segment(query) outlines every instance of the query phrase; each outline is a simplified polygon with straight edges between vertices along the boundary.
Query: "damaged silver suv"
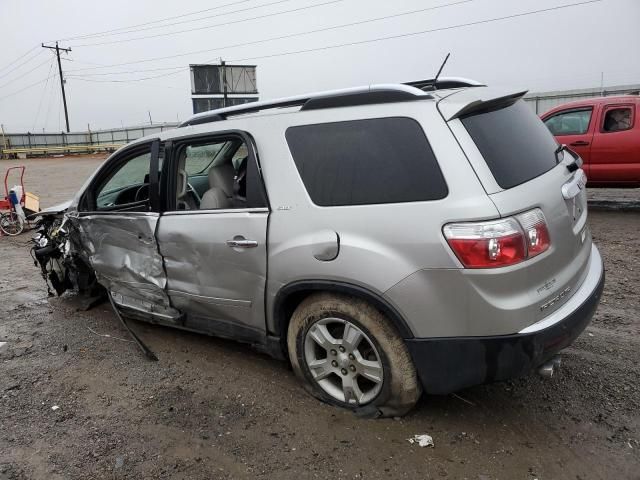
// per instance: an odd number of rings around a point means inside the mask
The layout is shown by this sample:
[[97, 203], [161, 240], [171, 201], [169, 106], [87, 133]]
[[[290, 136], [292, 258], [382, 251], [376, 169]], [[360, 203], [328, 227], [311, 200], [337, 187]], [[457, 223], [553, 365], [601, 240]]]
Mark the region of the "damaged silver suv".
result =
[[374, 415], [402, 415], [425, 393], [443, 394], [480, 383], [503, 380], [546, 366], [583, 331], [596, 309], [604, 283], [603, 263], [588, 231], [584, 174], [579, 157], [556, 142], [518, 93], [499, 91], [464, 79], [450, 79], [364, 87], [242, 105], [196, 115], [176, 129], [132, 142], [109, 157], [66, 208], [43, 214], [44, 230], [34, 251], [46, 277], [59, 293], [69, 287], [106, 292], [120, 317], [133, 318], [250, 343], [276, 357], [287, 358], [310, 393], [328, 403]]

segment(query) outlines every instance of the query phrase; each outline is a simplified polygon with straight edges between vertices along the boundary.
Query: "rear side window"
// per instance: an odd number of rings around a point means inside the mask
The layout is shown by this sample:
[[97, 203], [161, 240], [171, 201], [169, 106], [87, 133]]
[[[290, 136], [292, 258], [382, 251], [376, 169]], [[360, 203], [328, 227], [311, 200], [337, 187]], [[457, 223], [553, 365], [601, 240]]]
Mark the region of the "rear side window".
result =
[[552, 169], [557, 164], [555, 151], [558, 145], [554, 138], [544, 124], [524, 101], [520, 100], [511, 105], [500, 109], [477, 114], [462, 118], [462, 122], [477, 146], [498, 184], [502, 189], [508, 189], [526, 182], [543, 174]]
[[423, 201], [441, 199], [448, 194], [447, 187], [434, 154], [421, 127], [415, 120], [407, 118], [381, 118], [290, 127], [286, 132], [286, 138], [302, 180], [313, 202], [321, 206], [339, 206]]

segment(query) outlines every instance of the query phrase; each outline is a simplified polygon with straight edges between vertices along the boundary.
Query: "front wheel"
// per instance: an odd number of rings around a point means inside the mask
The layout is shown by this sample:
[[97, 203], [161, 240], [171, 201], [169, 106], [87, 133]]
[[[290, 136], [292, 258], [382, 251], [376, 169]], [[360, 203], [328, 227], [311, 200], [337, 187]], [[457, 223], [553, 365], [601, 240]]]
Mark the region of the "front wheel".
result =
[[421, 387], [411, 358], [404, 342], [394, 327], [383, 314], [363, 300], [349, 296], [329, 293], [312, 294], [300, 304], [294, 313], [289, 324], [287, 340], [289, 355], [295, 373], [304, 383], [305, 387], [312, 395], [328, 403], [375, 416], [399, 416], [409, 411], [420, 397]]
[[0, 215], [0, 230], [5, 234], [11, 236], [15, 236], [20, 234], [24, 229], [24, 221], [15, 211], [11, 211]]

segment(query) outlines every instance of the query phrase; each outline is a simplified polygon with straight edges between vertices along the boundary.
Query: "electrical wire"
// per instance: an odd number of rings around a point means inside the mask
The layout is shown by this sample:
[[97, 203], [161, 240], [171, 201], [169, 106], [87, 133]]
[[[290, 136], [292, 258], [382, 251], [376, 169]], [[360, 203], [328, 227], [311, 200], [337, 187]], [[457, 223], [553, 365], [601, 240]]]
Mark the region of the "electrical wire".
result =
[[[58, 96], [58, 91], [57, 89], [53, 90], [53, 86], [54, 82], [52, 82], [52, 93], [49, 98], [49, 101], [47, 107], [47, 111], [45, 116], [45, 120], [44, 124], [46, 129], [48, 123], [49, 115], [51, 108], [52, 103], [55, 103], [55, 100]], [[54, 73], [53, 77], [55, 78], [57, 76], [55, 72]]]
[[[266, 55], [241, 58], [232, 60], [235, 62], [270, 58], [335, 49], [345, 47], [384, 41], [415, 36], [490, 23], [563, 9], [584, 5], [598, 3], [605, 0], [586, 0], [584, 1], [567, 4], [498, 17], [425, 30], [370, 39], [306, 49], [282, 52]], [[210, 49], [174, 55], [166, 57], [161, 57], [111, 65], [111, 67], [117, 66], [134, 64], [179, 57], [189, 55], [225, 49], [279, 39], [286, 38], [300, 34], [289, 35], [251, 42], [220, 47], [214, 49]], [[180, 72], [176, 71], [152, 77], [156, 78], [173, 75]], [[326, 30], [334, 28], [340, 28], [351, 24], [346, 24], [335, 27], [328, 27], [319, 30]], [[82, 78], [83, 74], [77, 74], [75, 78]], [[131, 81], [138, 81], [142, 79], [132, 79]], [[118, 82], [125, 82], [128, 80], [118, 80]], [[116, 82], [115, 80], [105, 81], [108, 82]], [[353, 22], [357, 24], [362, 22]], [[82, 69], [83, 72], [88, 69]], [[174, 67], [178, 69], [181, 67]]]
[[53, 59], [49, 59], [50, 63], [49, 69], [47, 77], [39, 103], [35, 119], [32, 127], [32, 131], [35, 130], [41, 109], [44, 98], [49, 84], [50, 75], [54, 64]]
[[[342, 2], [343, 0], [332, 0], [326, 2], [272, 13], [243, 19], [209, 25], [171, 32], [161, 33], [150, 35], [118, 40], [114, 40], [106, 42], [73, 45], [74, 48], [93, 46], [100, 46], [123, 43], [140, 40], [154, 38], [176, 35], [186, 33], [218, 27], [231, 25], [259, 19], [267, 18], [305, 10]], [[277, 4], [282, 2], [273, 2]], [[291, 0], [283, 0], [287, 2]]]
[[32, 52], [37, 49], [40, 48], [40, 45], [37, 45], [32, 48], [20, 56], [8, 63], [1, 67], [0, 66], [0, 71], [23, 59]]
[[20, 76], [8, 81], [2, 85], [0, 85], [0, 89], [1, 89], [14, 82], [19, 80], [23, 80], [26, 75], [30, 73], [39, 68], [47, 63], [51, 62], [51, 61], [50, 57], [48, 59], [32, 68], [32, 69], [19, 75]]
[[[148, 25], [160, 23], [170, 20], [174, 20], [179, 18], [222, 8], [227, 6], [231, 6], [253, 0], [245, 0], [232, 3], [181, 15], [169, 17], [128, 27], [124, 27], [91, 34], [69, 37], [58, 40], [61, 41], [67, 41], [91, 38], [95, 38], [125, 34], [160, 28], [164, 28], [175, 25], [200, 21], [205, 19], [232, 14], [264, 7], [276, 4], [288, 2], [293, 0], [279, 0], [269, 3], [209, 16], [202, 17], [195, 19], [181, 21], [150, 27], [146, 27]], [[138, 27], [145, 27], [147, 28], [136, 28]]]
[[11, 93], [7, 95], [0, 97], [0, 101], [18, 94], [26, 90], [43, 83], [53, 76], [55, 76], [55, 72], [53, 75], [36, 82], [28, 85], [17, 91]]
[[[416, 13], [458, 5], [464, 3], [468, 3], [475, 0], [463, 0], [455, 2], [434, 6], [422, 9], [379, 17], [372, 19], [321, 28], [313, 30], [263, 39], [254, 41], [222, 46], [214, 48], [188, 52], [167, 56], [108, 65], [99, 66], [68, 70], [67, 73], [82, 72], [104, 68], [109, 68], [119, 66], [123, 66], [182, 57], [226, 49], [252, 45], [278, 40], [292, 38], [299, 36], [353, 26]], [[140, 72], [145, 71], [152, 71], [150, 70], [139, 70]]]
[[34, 55], [29, 58], [23, 62], [19, 64], [10, 70], [0, 75], [0, 79], [5, 77], [22, 66], [28, 63], [36, 58], [43, 53], [45, 53], [41, 50]]
[[339, 48], [366, 44], [415, 36], [473, 26], [490, 23], [542, 13], [584, 5], [598, 3], [605, 0], [588, 0], [579, 2], [552, 7], [499, 17], [477, 21], [425, 30], [403, 34], [399, 34], [358, 41], [307, 49], [284, 52], [274, 54], [241, 58], [230, 60], [232, 62], [237, 62], [271, 58], [306, 53], [328, 50]]

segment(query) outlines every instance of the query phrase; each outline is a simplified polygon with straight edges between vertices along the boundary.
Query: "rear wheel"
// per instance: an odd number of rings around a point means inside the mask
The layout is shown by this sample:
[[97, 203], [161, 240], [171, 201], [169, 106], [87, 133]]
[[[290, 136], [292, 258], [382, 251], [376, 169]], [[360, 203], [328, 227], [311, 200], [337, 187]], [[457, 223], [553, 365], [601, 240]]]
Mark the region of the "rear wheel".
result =
[[5, 234], [11, 236], [19, 235], [23, 231], [24, 227], [24, 221], [15, 211], [11, 211], [0, 215], [0, 230]]
[[363, 300], [343, 295], [321, 293], [310, 296], [301, 303], [293, 314], [289, 326], [287, 339], [290, 359], [296, 375], [303, 380], [305, 387], [312, 395], [328, 403], [375, 416], [396, 416], [407, 413], [420, 397], [421, 389], [414, 366], [404, 342], [393, 326], [384, 315]]

